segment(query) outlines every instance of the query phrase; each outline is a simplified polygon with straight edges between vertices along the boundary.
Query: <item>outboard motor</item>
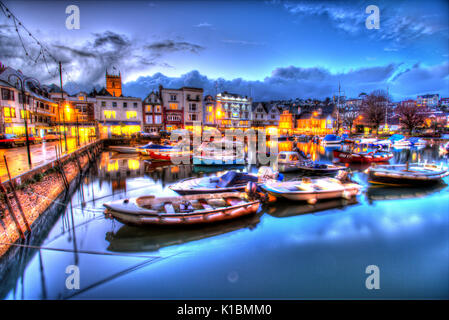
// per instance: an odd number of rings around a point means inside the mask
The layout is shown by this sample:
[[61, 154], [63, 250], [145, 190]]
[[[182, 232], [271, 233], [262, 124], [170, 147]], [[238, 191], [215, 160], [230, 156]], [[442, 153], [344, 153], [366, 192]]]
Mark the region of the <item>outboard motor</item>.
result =
[[257, 184], [255, 182], [249, 181], [251, 182], [248, 182], [245, 188], [245, 191], [248, 195], [248, 197], [253, 199], [257, 197]]

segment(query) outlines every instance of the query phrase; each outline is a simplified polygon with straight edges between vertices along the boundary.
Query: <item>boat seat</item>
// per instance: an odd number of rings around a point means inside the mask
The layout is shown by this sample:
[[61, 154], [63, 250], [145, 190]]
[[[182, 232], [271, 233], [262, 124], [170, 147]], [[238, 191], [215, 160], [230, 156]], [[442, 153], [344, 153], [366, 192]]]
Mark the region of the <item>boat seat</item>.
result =
[[216, 208], [219, 207], [226, 207], [226, 201], [223, 199], [210, 199], [206, 200], [208, 204]]

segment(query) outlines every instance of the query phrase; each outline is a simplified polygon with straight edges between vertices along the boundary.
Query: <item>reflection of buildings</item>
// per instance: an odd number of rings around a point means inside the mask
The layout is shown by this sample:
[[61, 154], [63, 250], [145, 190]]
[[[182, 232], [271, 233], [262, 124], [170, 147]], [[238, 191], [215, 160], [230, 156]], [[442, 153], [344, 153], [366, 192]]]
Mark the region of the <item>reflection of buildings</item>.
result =
[[192, 165], [176, 165], [168, 163], [149, 163], [145, 162], [145, 171], [146, 175], [153, 179], [154, 181], [161, 182], [164, 187], [166, 183], [178, 182], [180, 180], [192, 177]]
[[99, 173], [98, 175], [100, 179], [110, 180], [112, 183], [112, 187], [113, 191], [126, 189], [126, 179], [129, 178], [139, 177], [143, 176], [145, 172], [145, 168], [143, 164], [139, 159], [126, 157], [120, 158], [111, 159], [110, 155], [107, 151], [101, 154]]

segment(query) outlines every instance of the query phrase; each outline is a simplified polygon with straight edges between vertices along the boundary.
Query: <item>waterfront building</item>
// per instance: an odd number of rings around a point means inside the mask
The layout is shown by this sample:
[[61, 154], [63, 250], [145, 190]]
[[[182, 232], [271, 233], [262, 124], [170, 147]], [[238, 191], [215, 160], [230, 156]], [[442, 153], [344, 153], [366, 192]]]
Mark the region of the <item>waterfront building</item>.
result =
[[203, 114], [203, 107], [202, 103], [203, 89], [199, 88], [183, 87], [179, 89], [164, 88], [160, 85], [159, 89], [163, 112], [163, 117], [164, 129], [170, 131], [178, 129], [184, 129], [193, 130], [193, 123], [197, 121], [202, 122]]
[[332, 116], [332, 111], [327, 110], [324, 113], [322, 108], [318, 108], [312, 111], [305, 111], [300, 114], [297, 120], [296, 125], [297, 123], [295, 132], [299, 134], [318, 135], [333, 134], [333, 127], [334, 119]]
[[252, 103], [252, 112], [250, 113], [251, 127], [252, 129], [257, 130], [265, 130], [267, 123], [268, 113], [267, 108], [268, 110], [268, 103], [264, 102], [256, 102]]
[[64, 132], [65, 130], [67, 137], [79, 137], [85, 141], [90, 137], [96, 137], [98, 130], [95, 118], [95, 110], [96, 98], [90, 96], [84, 92], [80, 92], [74, 95], [68, 95], [65, 91], [61, 96], [61, 91], [59, 87], [52, 85], [50, 91], [50, 95], [53, 100], [58, 103], [55, 122], [55, 131]]
[[294, 125], [293, 115], [290, 111], [289, 108], [285, 108], [280, 115], [279, 126], [279, 134], [282, 135], [289, 135], [293, 133]]
[[251, 124], [250, 115], [251, 111], [252, 99], [246, 96], [242, 96], [237, 94], [229, 93], [225, 91], [221, 93], [218, 93], [216, 97], [216, 116], [218, 128], [223, 131], [227, 129], [237, 129], [246, 130], [250, 128]]
[[160, 97], [159, 92], [152, 91], [143, 101], [142, 111], [143, 115], [143, 130], [148, 133], [153, 132], [158, 132], [164, 128], [162, 106]]
[[43, 137], [47, 131], [51, 130], [56, 118], [57, 103], [51, 99], [48, 88], [42, 85], [37, 81], [25, 81], [25, 96], [23, 97], [19, 86], [16, 86], [17, 78], [13, 74], [24, 80], [28, 78], [19, 71], [9, 67], [1, 67], [0, 72], [0, 132], [21, 135], [25, 135], [25, 116], [27, 120], [28, 133], [37, 136]]
[[416, 105], [422, 107], [420, 106], [424, 107], [433, 108], [433, 109], [437, 107], [439, 103], [439, 94], [424, 94], [426, 95], [421, 95], [417, 96], [417, 98]]
[[206, 130], [217, 127], [216, 116], [216, 105], [214, 97], [211, 95], [207, 95], [204, 97], [203, 104], [203, 118], [204, 130]]
[[[120, 89], [112, 92], [117, 95], [112, 95], [110, 91], [106, 88], [102, 88], [99, 92], [93, 91], [91, 96], [96, 98], [95, 111], [95, 119], [98, 123], [99, 133], [100, 137], [123, 136], [129, 136], [134, 135], [142, 130], [142, 102], [141, 98], [123, 96], [121, 89], [121, 83], [119, 85], [115, 80], [120, 79], [120, 75], [111, 79], [112, 75], [106, 74], [106, 82], [114, 89]], [[114, 81], [114, 85], [109, 83]]]

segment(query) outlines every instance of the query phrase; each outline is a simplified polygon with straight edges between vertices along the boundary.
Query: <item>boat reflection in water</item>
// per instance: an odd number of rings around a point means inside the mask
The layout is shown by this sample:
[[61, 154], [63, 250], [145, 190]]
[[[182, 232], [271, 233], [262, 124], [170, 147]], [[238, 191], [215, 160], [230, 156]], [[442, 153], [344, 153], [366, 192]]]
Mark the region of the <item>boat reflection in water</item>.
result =
[[278, 218], [295, 216], [299, 215], [316, 213], [327, 210], [334, 209], [339, 209], [344, 210], [348, 206], [358, 204], [357, 198], [354, 197], [349, 199], [336, 199], [319, 202], [313, 205], [311, 204], [303, 204], [299, 205], [279, 203], [274, 206], [270, 207], [266, 212], [272, 216]]
[[106, 239], [109, 243], [107, 250], [117, 252], [138, 252], [157, 251], [161, 248], [185, 243], [228, 233], [241, 229], [247, 228], [251, 230], [255, 228], [260, 221], [260, 215], [256, 214], [246, 217], [244, 217], [226, 222], [217, 223], [205, 226], [171, 227], [156, 227], [148, 226], [144, 228], [124, 225], [116, 232], [106, 232]]
[[369, 187], [366, 192], [367, 198], [370, 204], [374, 201], [383, 200], [411, 199], [416, 198], [422, 198], [427, 196], [438, 192], [447, 187], [447, 183], [442, 182], [435, 185], [427, 186], [422, 186], [418, 188], [408, 187], [410, 188], [387, 187], [377, 186]]

